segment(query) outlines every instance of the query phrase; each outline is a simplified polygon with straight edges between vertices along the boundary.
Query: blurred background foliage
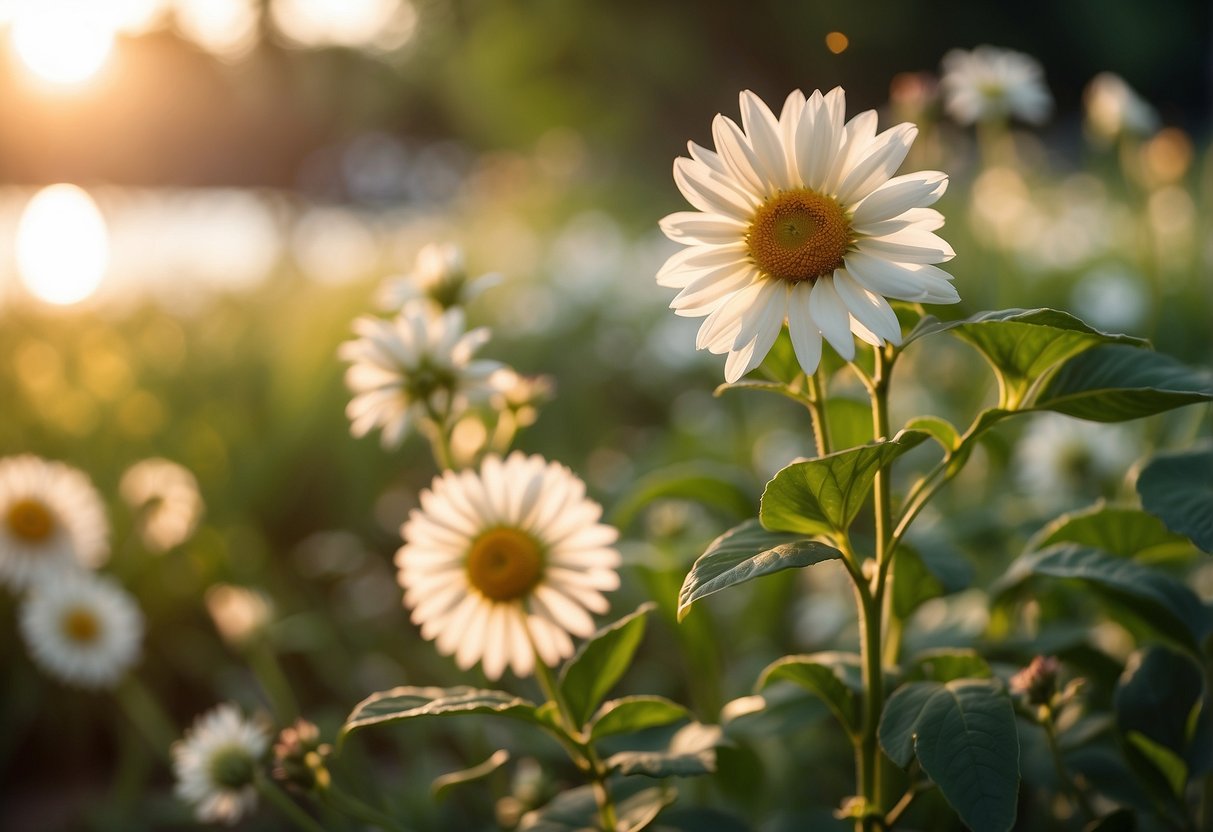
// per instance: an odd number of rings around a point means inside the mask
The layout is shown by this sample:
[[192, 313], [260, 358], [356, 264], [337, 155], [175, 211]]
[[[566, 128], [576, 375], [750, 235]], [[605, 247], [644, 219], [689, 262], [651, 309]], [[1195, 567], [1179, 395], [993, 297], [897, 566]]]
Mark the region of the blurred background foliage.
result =
[[[394, 453], [349, 437], [337, 347], [384, 277], [407, 270], [422, 243], [447, 239], [465, 246], [473, 273], [499, 271], [506, 279], [474, 302], [469, 318], [495, 330], [482, 355], [556, 378], [557, 394], [517, 445], [572, 465], [624, 532], [627, 567], [616, 613], [652, 596], [663, 613], [624, 688], [687, 700], [709, 721], [777, 655], [854, 643], [843, 583], [828, 568], [763, 580], [672, 623], [675, 594], [688, 566], [716, 534], [752, 513], [764, 481], [791, 457], [813, 449], [807, 416], [788, 401], [734, 392], [714, 400], [722, 362], [693, 351], [694, 324], [672, 317], [652, 276], [672, 247], [655, 231], [657, 218], [682, 206], [669, 169], [688, 138], [708, 144], [713, 113], [735, 114], [737, 92], [748, 87], [774, 103], [793, 88], [846, 87], [850, 112], [882, 107], [882, 125], [905, 116], [906, 100], [889, 107], [890, 84], [901, 72], [935, 72], [946, 50], [992, 42], [1039, 58], [1058, 107], [1042, 130], [1016, 129], [1009, 156], [988, 153], [926, 98], [910, 101], [924, 129], [907, 168], [940, 167], [954, 177], [942, 203], [962, 306], [942, 311], [948, 318], [995, 306], [1061, 306], [1105, 328], [1141, 334], [1188, 363], [1208, 364], [1213, 174], [1208, 145], [1212, 16], [1208, 2], [791, 3], [540, 2], [127, 0], [112, 46], [93, 75], [59, 86], [36, 73], [14, 37], [27, 5], [0, 3], [0, 455], [31, 452], [85, 469], [110, 502], [115, 552], [108, 568], [138, 596], [149, 626], [136, 681], [113, 696], [67, 690], [36, 672], [16, 634], [12, 599], [3, 599], [0, 710], [0, 828], [161, 830], [190, 826], [188, 809], [172, 799], [165, 748], [195, 714], [224, 698], [269, 711], [280, 724], [302, 711], [330, 732], [366, 693], [399, 684], [455, 684], [466, 680], [409, 625], [391, 563], [401, 521], [435, 471], [419, 438]], [[1079, 457], [1045, 489], [1006, 435], [989, 442], [931, 519], [940, 538], [972, 558], [980, 587], [1058, 510], [1133, 493], [1122, 478]], [[448, 725], [397, 728], [351, 742], [338, 770], [369, 797], [379, 792], [419, 829], [491, 826], [492, 798], [474, 787], [435, 803], [429, 780], [505, 746], [544, 759], [555, 779], [578, 782], [554, 751], [506, 729]], [[812, 733], [755, 740], [723, 754], [719, 776], [683, 787], [685, 805], [725, 805], [776, 830], [829, 821], [812, 810], [849, 789], [849, 771], [821, 771], [807, 787], [795, 772], [845, 754], [845, 738], [824, 721]], [[18, 265], [23, 211], [38, 188], [64, 181], [87, 189], [107, 229], [96, 292], [75, 305], [52, 305]], [[165, 554], [148, 551], [116, 489], [125, 468], [148, 456], [170, 457], [195, 473], [207, 511], [193, 539]], [[994, 393], [982, 361], [960, 343], [934, 342], [907, 352], [893, 421], [930, 411], [961, 422]], [[1102, 147], [1083, 131], [1081, 90], [1101, 70], [1118, 72], [1159, 110], [1166, 132]], [[973, 590], [920, 611], [908, 644], [980, 639], [990, 622], [983, 593]], [[1129, 461], [1209, 432], [1205, 409], [1122, 429]], [[224, 635], [222, 606], [205, 602], [216, 583], [253, 588], [268, 599], [264, 625]], [[1100, 647], [1123, 657], [1132, 639], [1107, 622]], [[71, 249], [73, 226], [51, 226], [51, 238]], [[502, 771], [488, 792], [499, 797], [516, 787]], [[267, 811], [246, 828], [278, 829]], [[841, 51], [826, 47], [829, 32], [846, 35]], [[861, 399], [861, 389], [842, 385], [834, 395]], [[1213, 576], [1193, 577], [1208, 599]]]

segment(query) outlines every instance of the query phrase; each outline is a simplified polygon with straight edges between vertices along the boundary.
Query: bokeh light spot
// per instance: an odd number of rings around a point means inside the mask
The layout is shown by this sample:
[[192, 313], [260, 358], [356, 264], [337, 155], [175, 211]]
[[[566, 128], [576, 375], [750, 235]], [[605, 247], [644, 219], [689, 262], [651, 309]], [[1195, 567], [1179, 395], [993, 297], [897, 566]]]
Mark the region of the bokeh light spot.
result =
[[825, 40], [827, 48], [834, 54], [840, 54], [848, 48], [849, 44], [849, 38], [841, 32], [834, 31], [827, 34]]
[[107, 226], [93, 199], [81, 188], [68, 184], [56, 184], [40, 190], [24, 209], [17, 230], [16, 255], [19, 274], [26, 287], [40, 299], [57, 305], [70, 305], [84, 300], [96, 291], [105, 274], [109, 259], [109, 244]]
[[22, 65], [39, 79], [56, 85], [69, 86], [81, 84], [96, 75], [106, 63], [114, 46], [113, 26], [97, 13], [97, 7], [103, 5], [60, 0], [56, 2], [45, 1], [24, 3], [14, 13], [10, 36], [13, 48]]

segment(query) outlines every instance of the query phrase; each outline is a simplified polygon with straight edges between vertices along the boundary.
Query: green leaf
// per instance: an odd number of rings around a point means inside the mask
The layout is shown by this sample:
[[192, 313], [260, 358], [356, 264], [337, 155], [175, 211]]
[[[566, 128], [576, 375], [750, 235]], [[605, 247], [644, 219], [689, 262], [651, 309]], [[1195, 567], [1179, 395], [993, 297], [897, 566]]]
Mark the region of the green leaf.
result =
[[904, 768], [915, 755], [925, 773], [936, 783], [946, 800], [969, 828], [999, 832], [1009, 831], [1015, 822], [1019, 774], [1019, 746], [1013, 707], [1001, 684], [995, 681], [961, 679], [942, 684], [934, 682], [914, 682], [897, 689], [886, 703], [879, 730], [880, 744], [894, 761]]
[[601, 629], [582, 645], [563, 669], [558, 683], [577, 727], [583, 725], [606, 695], [628, 669], [632, 658], [644, 635], [646, 614], [656, 607], [653, 603], [646, 603], [632, 613]]
[[760, 519], [764, 527], [773, 530], [815, 535], [845, 531], [866, 500], [876, 473], [897, 458], [927, 439], [929, 434], [919, 431], [903, 431], [892, 439], [830, 454], [819, 458], [793, 463], [779, 471], [766, 486], [761, 500]]
[[935, 416], [921, 416], [910, 420], [905, 426], [905, 430], [914, 430], [926, 432], [947, 451], [954, 450], [960, 446], [961, 435], [955, 426], [945, 419]]
[[722, 465], [697, 462], [679, 464], [656, 470], [642, 476], [617, 501], [610, 513], [610, 524], [624, 530], [632, 524], [643, 509], [658, 499], [683, 499], [701, 503], [719, 510], [726, 515], [740, 518], [748, 516], [753, 512], [753, 496], [746, 477], [739, 469]]
[[1032, 402], [1033, 409], [1054, 411], [1090, 421], [1113, 422], [1137, 419], [1186, 405], [1213, 400], [1213, 378], [1207, 373], [1193, 369], [1166, 355], [1122, 345], [1111, 345], [1098, 348], [1068, 360], [1047, 383]]
[[967, 559], [957, 551], [930, 541], [923, 541], [921, 553], [918, 546], [902, 544], [898, 547], [894, 563], [893, 602], [895, 611], [899, 617], [906, 618], [927, 600], [960, 591], [968, 587], [973, 579], [973, 568]]
[[353, 731], [367, 726], [421, 717], [469, 714], [488, 714], [508, 717], [535, 724], [541, 724], [536, 715], [536, 704], [503, 691], [478, 689], [465, 686], [448, 688], [404, 686], [373, 694], [358, 704], [347, 719], [340, 732], [341, 738]]
[[790, 685], [784, 686], [780, 685], [766, 689], [759, 694], [740, 697], [729, 701], [722, 708], [720, 714], [721, 725], [728, 737], [750, 740], [778, 737], [786, 737], [790, 732], [802, 730], [807, 726], [825, 718], [829, 711], [820, 699], [807, 693], [801, 688]]
[[1185, 536], [1204, 552], [1213, 554], [1213, 447], [1204, 447], [1199, 449], [1157, 455], [1142, 471], [1137, 482], [1137, 489], [1145, 509], [1162, 520], [1168, 529]]
[[761, 576], [791, 568], [800, 568], [843, 556], [838, 550], [824, 543], [804, 539], [802, 535], [766, 531], [756, 519], [746, 521], [717, 538], [697, 560], [686, 577], [679, 594], [678, 619], [684, 618], [693, 603], [716, 592]]
[[1011, 409], [1019, 407], [1032, 384], [1062, 362], [1084, 351], [1103, 344], [1116, 343], [1144, 346], [1146, 342], [1129, 336], [1107, 334], [1094, 329], [1067, 313], [1050, 309], [1011, 309], [980, 313], [948, 327], [953, 334], [977, 348], [994, 369], [1001, 386], [1000, 406]]
[[431, 787], [432, 794], [436, 800], [441, 800], [451, 788], [487, 777], [497, 770], [510, 759], [510, 753], [505, 749], [499, 749], [483, 762], [473, 767], [443, 775], [434, 780]]
[[721, 742], [723, 735], [720, 726], [697, 723], [691, 723], [678, 730], [671, 739], [668, 747], [660, 751], [627, 751], [614, 754], [605, 761], [607, 769], [625, 776], [638, 775], [656, 778], [694, 776], [712, 773], [716, 766], [716, 746]]
[[625, 697], [604, 702], [589, 723], [590, 741], [597, 741], [608, 736], [635, 732], [650, 728], [664, 725], [690, 718], [690, 712], [683, 706], [663, 697], [646, 695]]
[[1210, 612], [1190, 588], [1175, 579], [1130, 560], [1114, 556], [1093, 548], [1066, 543], [1022, 556], [1014, 562], [992, 591], [995, 598], [1034, 577], [1040, 576], [1081, 581], [1112, 603], [1134, 614], [1158, 632], [1199, 653], [1201, 643], [1210, 630]]
[[814, 654], [786, 656], [767, 666], [760, 675], [755, 687], [758, 692], [777, 682], [791, 682], [807, 690], [822, 700], [849, 733], [856, 734], [859, 730], [860, 699], [862, 691], [859, 657], [854, 654], [835, 652], [823, 652]]
[[1157, 769], [1163, 774], [1173, 795], [1178, 796], [1182, 795], [1188, 779], [1188, 770], [1183, 760], [1173, 751], [1155, 742], [1140, 732], [1131, 731], [1125, 736], [1129, 743]]
[[1038, 532], [1028, 543], [1028, 550], [1038, 550], [1057, 543], [1069, 542], [1097, 548], [1121, 557], [1154, 560], [1173, 551], [1184, 550], [1191, 551], [1186, 538], [1169, 531], [1157, 517], [1136, 508], [1109, 506], [1101, 502], [1093, 506], [1061, 515]]
[[[521, 832], [582, 832], [599, 829], [598, 808], [593, 787], [586, 785], [561, 793], [544, 806], [524, 815], [517, 829]], [[676, 799], [676, 791], [665, 786], [653, 786], [622, 797], [618, 788], [611, 789], [616, 802], [618, 832], [637, 832], [650, 826], [660, 813]]]
[[960, 679], [984, 679], [992, 677], [992, 672], [988, 662], [973, 650], [945, 648], [926, 651], [915, 656], [904, 678], [906, 682], [925, 681], [944, 683]]

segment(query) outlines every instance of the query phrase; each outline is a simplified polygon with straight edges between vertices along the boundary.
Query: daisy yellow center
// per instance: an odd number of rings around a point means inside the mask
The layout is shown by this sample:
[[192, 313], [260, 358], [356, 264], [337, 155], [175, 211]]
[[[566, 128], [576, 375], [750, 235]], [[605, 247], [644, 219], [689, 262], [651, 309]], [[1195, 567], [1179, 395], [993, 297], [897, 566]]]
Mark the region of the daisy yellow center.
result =
[[7, 522], [10, 531], [17, 537], [29, 542], [37, 543], [46, 539], [54, 530], [54, 518], [47, 506], [38, 500], [26, 498], [19, 500], [12, 504], [8, 511]]
[[843, 258], [852, 240], [849, 217], [835, 199], [808, 189], [785, 191], [770, 199], [758, 208], [746, 234], [746, 242], [753, 261], [767, 275], [794, 283], [830, 275], [834, 270], [843, 266]]
[[87, 608], [77, 607], [68, 610], [63, 616], [61, 622], [62, 634], [72, 643], [83, 645], [91, 644], [97, 640], [101, 632], [101, 624], [95, 612]]
[[495, 601], [511, 601], [525, 596], [538, 583], [542, 573], [544, 559], [542, 549], [535, 539], [521, 530], [510, 528], [496, 528], [485, 532], [475, 539], [467, 558], [467, 570], [469, 583], [487, 597]]

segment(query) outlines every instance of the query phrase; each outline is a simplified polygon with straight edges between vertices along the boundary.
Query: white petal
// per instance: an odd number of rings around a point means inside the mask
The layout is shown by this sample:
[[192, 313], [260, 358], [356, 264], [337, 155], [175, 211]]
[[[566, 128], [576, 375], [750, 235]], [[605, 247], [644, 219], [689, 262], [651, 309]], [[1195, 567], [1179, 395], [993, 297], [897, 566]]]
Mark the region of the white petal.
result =
[[737, 349], [753, 340], [773, 325], [778, 329], [786, 315], [788, 285], [785, 281], [767, 278], [763, 280], [749, 310], [744, 317], [742, 327], [735, 337], [733, 347]]
[[759, 173], [757, 159], [740, 127], [726, 116], [717, 115], [713, 121], [713, 138], [718, 152], [727, 168], [747, 192], [762, 196], [768, 189], [763, 176]]
[[850, 314], [834, 289], [832, 278], [820, 278], [815, 283], [810, 296], [809, 307], [812, 318], [824, 337], [845, 361], [853, 359], [855, 354], [855, 345], [850, 328]]
[[815, 372], [819, 364], [822, 351], [822, 340], [820, 331], [813, 320], [809, 305], [812, 286], [810, 282], [804, 281], [797, 284], [789, 293], [788, 306], [788, 323], [790, 336], [797, 359], [803, 371], [808, 374]]
[[788, 189], [792, 187], [792, 174], [789, 169], [788, 158], [782, 143], [779, 123], [765, 103], [751, 91], [743, 91], [740, 95], [740, 109], [744, 128], [754, 152], [757, 170], [769, 188]]
[[855, 281], [844, 269], [837, 269], [834, 273], [834, 288], [854, 318], [879, 339], [896, 344], [901, 343], [901, 329], [895, 313], [883, 297], [866, 289]]
[[946, 191], [948, 176], [940, 172], [928, 171], [908, 174], [890, 179], [874, 191], [859, 204], [853, 213], [853, 227], [862, 234], [864, 225], [898, 217], [911, 208], [926, 207], [934, 203]]
[[[848, 273], [867, 289], [888, 298], [924, 302], [956, 302], [952, 300], [938, 300], [939, 284], [947, 284], [946, 273], [931, 265], [896, 263], [877, 256], [868, 255], [861, 252], [853, 252], [846, 255], [845, 262]], [[949, 294], [959, 300], [953, 288]]]
[[735, 264], [716, 269], [706, 273], [695, 279], [671, 301], [670, 307], [684, 317], [699, 317], [712, 311], [720, 300], [748, 286], [758, 278], [758, 272], [749, 264]]
[[692, 212], [677, 212], [662, 219], [660, 223], [661, 230], [672, 240], [685, 244], [701, 244], [710, 245], [735, 244], [744, 239], [748, 226], [738, 220], [721, 215]]
[[861, 237], [854, 243], [859, 252], [885, 258], [897, 262], [934, 264], [948, 261], [955, 256], [955, 252], [949, 244], [933, 232], [917, 227], [911, 227], [883, 237]]
[[705, 165], [694, 160], [680, 157], [674, 161], [674, 180], [680, 191], [695, 208], [707, 213], [716, 213], [747, 222], [752, 216], [755, 205], [753, 198], [738, 191], [729, 180], [715, 173]]
[[849, 205], [863, 199], [890, 179], [903, 162], [918, 132], [917, 127], [908, 123], [903, 123], [881, 133], [864, 152], [863, 158], [858, 160], [843, 177], [838, 188], [837, 197], [840, 202]]

